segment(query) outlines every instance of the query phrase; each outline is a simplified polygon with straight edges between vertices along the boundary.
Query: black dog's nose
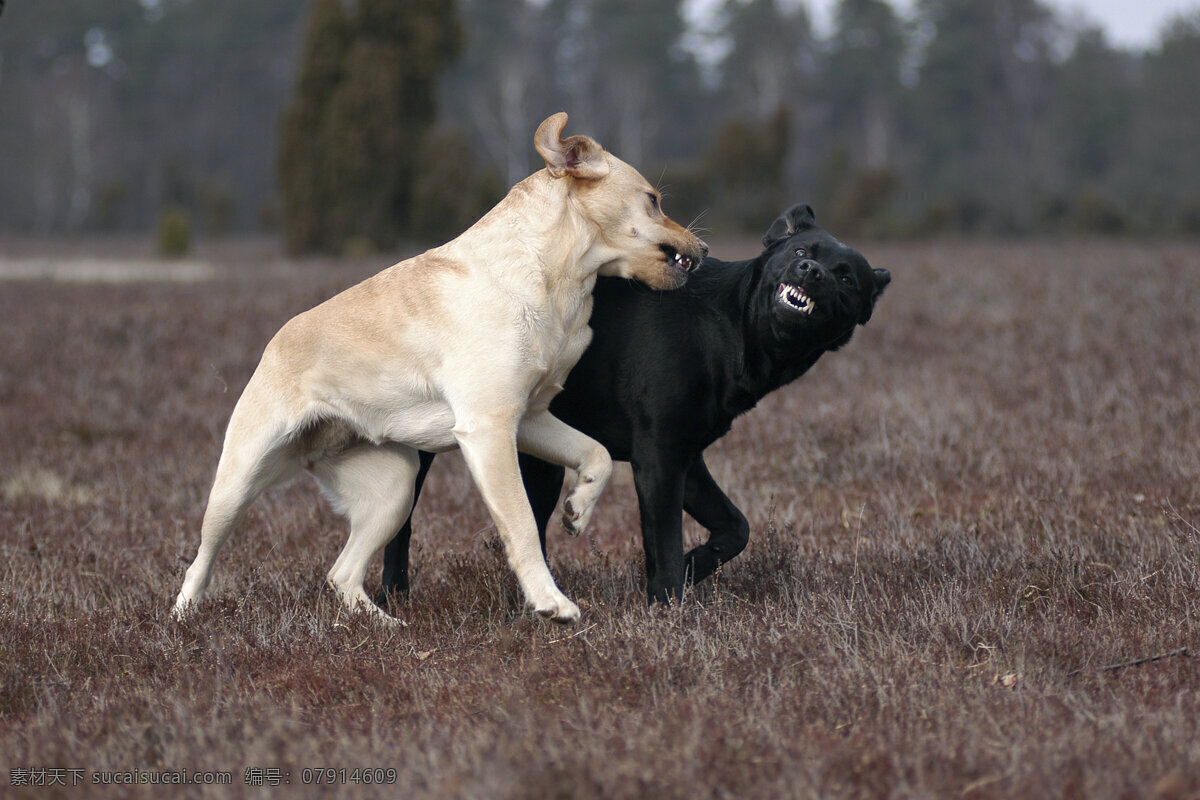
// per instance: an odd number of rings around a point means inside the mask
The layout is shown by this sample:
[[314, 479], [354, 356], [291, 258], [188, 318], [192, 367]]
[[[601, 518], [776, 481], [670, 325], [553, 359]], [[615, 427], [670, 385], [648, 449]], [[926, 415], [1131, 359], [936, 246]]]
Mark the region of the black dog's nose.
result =
[[813, 280], [820, 280], [823, 276], [823, 270], [818, 262], [810, 259], [806, 259], [801, 261], [798, 265], [798, 269], [802, 277], [809, 277]]

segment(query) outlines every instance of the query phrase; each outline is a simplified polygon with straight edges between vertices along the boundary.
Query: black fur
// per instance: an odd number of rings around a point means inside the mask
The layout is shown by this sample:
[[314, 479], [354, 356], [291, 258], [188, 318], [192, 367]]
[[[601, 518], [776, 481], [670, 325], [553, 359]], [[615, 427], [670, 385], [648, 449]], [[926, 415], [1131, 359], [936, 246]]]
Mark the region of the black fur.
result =
[[[600, 441], [615, 459], [632, 463], [641, 516], [649, 598], [653, 601], [679, 600], [686, 581], [700, 581], [743, 550], [750, 534], [746, 518], [715, 483], [704, 462], [703, 449], [728, 432], [735, 417], [753, 408], [759, 399], [803, 374], [825, 353], [848, 343], [856, 326], [866, 323], [891, 276], [886, 269], [872, 269], [863, 256], [817, 227], [811, 207], [798, 204], [774, 222], [763, 239], [765, 249], [757, 258], [733, 263], [708, 257], [681, 290], [653, 292], [621, 279], [601, 278], [597, 283], [591, 324], [595, 337], [550, 408], [557, 417]], [[564, 476], [564, 469], [521, 455], [522, 474], [545, 547], [545, 528], [558, 500]], [[385, 550], [382, 594], [407, 590], [410, 519]], [[683, 555], [681, 512], [685, 511], [710, 532], [708, 541]], [[795, 293], [791, 307], [780, 300], [782, 283], [800, 288], [816, 306], [810, 315], [798, 310]], [[422, 454], [418, 493], [433, 456]]]

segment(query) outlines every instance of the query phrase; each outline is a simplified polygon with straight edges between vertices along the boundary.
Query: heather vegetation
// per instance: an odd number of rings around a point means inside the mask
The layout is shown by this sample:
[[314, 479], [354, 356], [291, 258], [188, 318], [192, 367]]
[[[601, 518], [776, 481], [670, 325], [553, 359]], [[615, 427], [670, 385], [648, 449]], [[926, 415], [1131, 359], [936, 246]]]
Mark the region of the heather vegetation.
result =
[[[438, 459], [418, 509], [412, 597], [393, 610], [410, 624], [393, 630], [347, 615], [322, 584], [346, 529], [306, 479], [263, 497], [222, 556], [209, 597], [194, 618], [175, 624], [167, 614], [193, 550], [226, 419], [266, 340], [284, 320], [382, 265], [363, 261], [281, 263], [247, 251], [200, 251], [213, 269], [193, 282], [98, 283], [4, 280], [0, 293], [0, 751], [4, 795], [47, 797], [46, 789], [11, 786], [15, 770], [228, 770], [234, 785], [193, 787], [179, 794], [202, 797], [319, 796], [327, 791], [307, 769], [393, 768], [396, 784], [350, 786], [357, 797], [1190, 797], [1200, 792], [1200, 419], [1195, 396], [1200, 380], [1200, 248], [1186, 244], [1095, 242], [855, 245], [895, 278], [869, 325], [797, 383], [768, 398], [710, 451], [709, 466], [752, 522], [749, 549], [677, 608], [645, 606], [636, 503], [627, 470], [614, 477], [589, 532], [577, 540], [551, 530], [551, 567], [564, 591], [582, 602], [583, 621], [564, 629], [526, 614], [485, 512], [458, 456]], [[717, 255], [749, 256], [753, 242], [712, 242]], [[291, 783], [277, 788], [244, 785], [263, 773]], [[161, 787], [141, 785], [119, 796], [160, 797]]]

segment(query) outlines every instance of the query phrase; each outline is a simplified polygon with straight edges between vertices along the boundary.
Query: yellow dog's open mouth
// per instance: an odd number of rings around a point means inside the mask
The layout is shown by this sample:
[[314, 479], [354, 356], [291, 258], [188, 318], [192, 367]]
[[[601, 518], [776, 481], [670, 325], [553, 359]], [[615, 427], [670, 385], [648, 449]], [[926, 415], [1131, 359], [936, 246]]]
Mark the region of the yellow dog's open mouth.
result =
[[666, 244], [660, 244], [659, 247], [667, 261], [669, 265], [672, 264], [681, 268], [686, 272], [689, 272], [695, 268], [696, 262], [688, 256], [684, 255], [674, 248]]

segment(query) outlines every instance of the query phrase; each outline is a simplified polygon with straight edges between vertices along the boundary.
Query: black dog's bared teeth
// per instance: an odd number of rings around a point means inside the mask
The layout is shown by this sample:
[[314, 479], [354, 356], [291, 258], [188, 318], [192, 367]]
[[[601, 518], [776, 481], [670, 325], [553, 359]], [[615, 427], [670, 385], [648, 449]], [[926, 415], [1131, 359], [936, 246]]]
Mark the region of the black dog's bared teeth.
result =
[[815, 302], [799, 287], [786, 284], [780, 284], [777, 297], [782, 302], [796, 311], [809, 315], [815, 310]]

